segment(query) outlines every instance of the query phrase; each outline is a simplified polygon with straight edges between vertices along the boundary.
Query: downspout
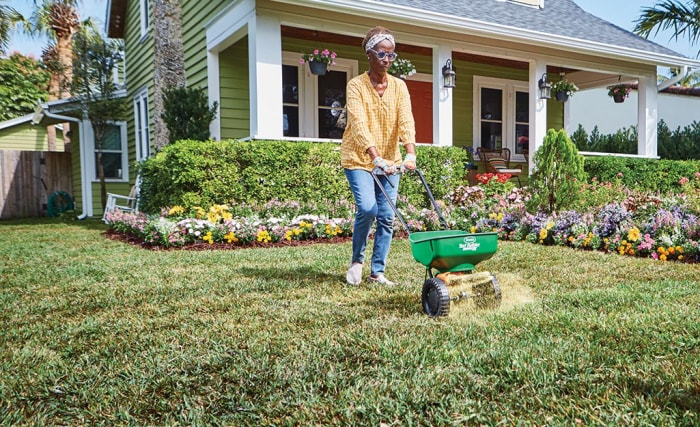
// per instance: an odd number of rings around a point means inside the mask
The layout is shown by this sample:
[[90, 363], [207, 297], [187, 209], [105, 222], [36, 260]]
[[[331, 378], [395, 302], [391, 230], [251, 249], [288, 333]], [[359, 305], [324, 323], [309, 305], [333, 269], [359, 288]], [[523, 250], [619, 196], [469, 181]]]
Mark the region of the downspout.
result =
[[92, 207], [92, 202], [91, 191], [88, 191], [87, 180], [87, 173], [86, 169], [82, 163], [86, 159], [84, 139], [85, 137], [83, 120], [77, 118], [55, 114], [50, 112], [47, 105], [41, 105], [40, 112], [35, 113], [34, 119], [32, 121], [33, 124], [39, 124], [44, 118], [48, 118], [58, 120], [59, 123], [72, 122], [77, 124], [79, 128], [79, 142], [81, 163], [80, 167], [81, 171], [81, 190], [83, 210], [81, 214], [77, 218], [82, 220], [88, 217], [88, 206]]
[[687, 66], [681, 66], [678, 74], [674, 77], [670, 79], [666, 80], [662, 82], [657, 85], [657, 91], [660, 92], [674, 85], [678, 82], [684, 78], [689, 74], [689, 70]]

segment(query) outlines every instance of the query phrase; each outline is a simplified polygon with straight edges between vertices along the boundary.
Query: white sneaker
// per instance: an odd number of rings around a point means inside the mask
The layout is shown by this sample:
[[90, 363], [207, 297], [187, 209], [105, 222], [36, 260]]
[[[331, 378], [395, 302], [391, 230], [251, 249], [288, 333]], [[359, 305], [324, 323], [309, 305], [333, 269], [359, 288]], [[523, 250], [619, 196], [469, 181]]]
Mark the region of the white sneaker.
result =
[[356, 262], [351, 265], [346, 274], [346, 282], [350, 285], [355, 286], [360, 284], [362, 280], [362, 272], [363, 264]]
[[391, 281], [384, 276], [384, 274], [380, 274], [377, 276], [369, 276], [367, 280], [368, 280], [369, 283], [376, 284], [381, 284], [387, 286], [393, 286], [396, 284], [395, 283]]

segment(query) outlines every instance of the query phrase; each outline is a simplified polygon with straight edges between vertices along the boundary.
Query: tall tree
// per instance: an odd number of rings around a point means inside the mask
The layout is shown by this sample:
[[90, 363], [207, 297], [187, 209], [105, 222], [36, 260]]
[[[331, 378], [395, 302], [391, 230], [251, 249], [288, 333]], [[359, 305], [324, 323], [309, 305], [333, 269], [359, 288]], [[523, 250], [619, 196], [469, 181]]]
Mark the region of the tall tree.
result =
[[126, 98], [117, 96], [118, 86], [114, 79], [115, 71], [123, 59], [122, 56], [123, 46], [118, 40], [105, 40], [97, 32], [86, 29], [76, 34], [75, 47], [75, 56], [73, 66], [73, 82], [72, 86], [74, 94], [81, 102], [84, 117], [90, 121], [93, 129], [97, 151], [97, 169], [100, 186], [101, 203], [104, 210], [107, 197], [104, 169], [102, 160], [105, 131], [112, 122], [125, 120], [127, 112], [127, 105]]
[[[662, 30], [673, 30], [672, 38], [686, 38], [690, 41], [691, 45], [695, 45], [700, 39], [700, 0], [687, 0], [683, 2], [679, 0], [665, 0], [658, 3], [653, 7], [643, 8], [641, 16], [636, 21], [635, 32], [643, 37], [648, 38], [652, 33], [655, 35]], [[700, 55], [700, 49], [696, 55], [696, 57]]]
[[15, 25], [23, 21], [25, 19], [15, 9], [5, 4], [6, 0], [0, 0], [0, 54], [4, 54], [8, 44], [10, 32]]
[[[44, 0], [39, 6], [35, 0], [36, 8], [30, 19], [30, 32], [36, 35], [43, 34], [49, 37], [49, 45], [43, 52], [42, 58], [47, 64], [51, 63], [49, 69], [54, 75], [50, 87], [49, 100], [64, 99], [71, 97], [70, 89], [71, 85], [73, 65], [72, 38], [80, 28], [81, 24], [77, 10], [78, 0]], [[50, 152], [55, 146], [55, 129], [52, 125], [48, 130], [48, 145]], [[69, 144], [68, 133], [70, 129], [70, 123], [63, 123], [64, 141]]]
[[49, 72], [36, 59], [25, 56], [19, 53], [14, 53], [8, 58], [0, 58], [0, 122], [32, 113], [35, 109], [38, 101], [46, 101], [48, 96]]
[[184, 51], [182, 33], [182, 12], [179, 0], [153, 0], [154, 44], [154, 144], [157, 150], [163, 147], [169, 142], [168, 128], [162, 117], [165, 113], [164, 98], [167, 90], [186, 86], [186, 81], [184, 59]]

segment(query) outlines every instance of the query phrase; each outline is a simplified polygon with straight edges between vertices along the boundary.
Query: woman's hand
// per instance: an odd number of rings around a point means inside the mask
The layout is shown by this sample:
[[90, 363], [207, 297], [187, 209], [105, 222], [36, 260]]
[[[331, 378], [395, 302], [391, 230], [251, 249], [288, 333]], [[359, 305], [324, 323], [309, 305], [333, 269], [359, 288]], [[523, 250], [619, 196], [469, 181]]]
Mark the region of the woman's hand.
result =
[[373, 164], [376, 168], [380, 168], [385, 174], [390, 175], [395, 173], [396, 171], [396, 166], [393, 164], [389, 165], [386, 160], [381, 157], [382, 156], [378, 156], [373, 159]]
[[406, 154], [404, 159], [402, 163], [401, 164], [400, 170], [402, 174], [406, 172], [408, 170], [415, 170], [417, 165], [416, 159], [416, 155], [411, 153], [407, 153], [409, 154]]

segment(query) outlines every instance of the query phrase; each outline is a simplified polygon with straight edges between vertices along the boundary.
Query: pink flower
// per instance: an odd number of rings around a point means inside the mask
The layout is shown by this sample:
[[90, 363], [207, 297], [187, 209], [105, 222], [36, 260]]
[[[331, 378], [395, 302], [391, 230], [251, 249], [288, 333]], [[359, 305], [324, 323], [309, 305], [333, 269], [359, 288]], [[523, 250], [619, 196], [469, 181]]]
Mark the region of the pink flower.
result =
[[682, 177], [681, 179], [680, 177], [679, 184], [682, 185], [687, 184], [689, 182], [688, 178], [684, 177]]
[[318, 55], [319, 53], [319, 49], [314, 49], [313, 53], [314, 55]]
[[619, 178], [622, 178], [624, 176], [622, 172], [618, 172], [616, 176]]

